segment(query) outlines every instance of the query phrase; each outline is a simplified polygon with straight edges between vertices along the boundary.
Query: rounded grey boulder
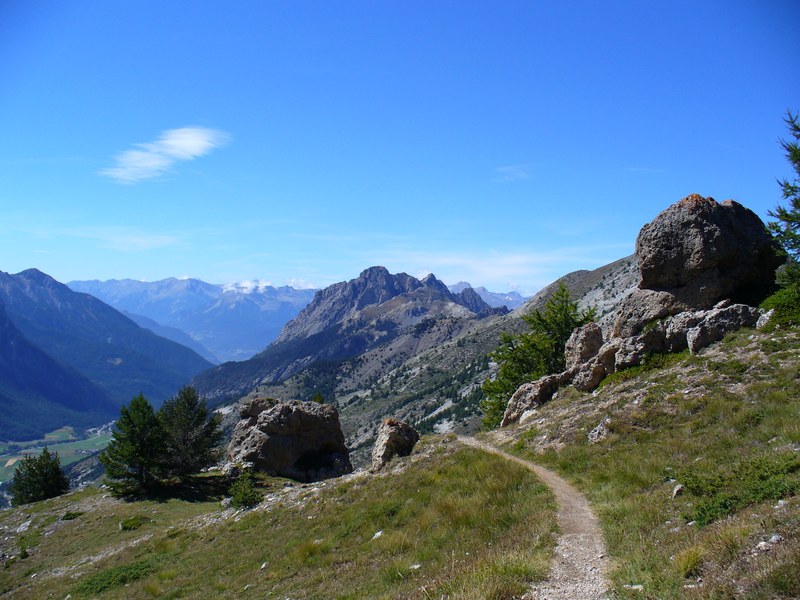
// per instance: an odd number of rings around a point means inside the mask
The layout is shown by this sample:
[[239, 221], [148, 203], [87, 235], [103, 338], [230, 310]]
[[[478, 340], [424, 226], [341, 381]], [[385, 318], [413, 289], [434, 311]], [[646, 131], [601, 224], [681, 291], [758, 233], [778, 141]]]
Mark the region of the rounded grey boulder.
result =
[[227, 460], [234, 463], [251, 463], [254, 470], [306, 482], [312, 482], [339, 476], [351, 472], [352, 468], [336, 408], [331, 405], [298, 401], [281, 402], [273, 399], [257, 398], [248, 403], [241, 411], [242, 418], [235, 427], [227, 453]]

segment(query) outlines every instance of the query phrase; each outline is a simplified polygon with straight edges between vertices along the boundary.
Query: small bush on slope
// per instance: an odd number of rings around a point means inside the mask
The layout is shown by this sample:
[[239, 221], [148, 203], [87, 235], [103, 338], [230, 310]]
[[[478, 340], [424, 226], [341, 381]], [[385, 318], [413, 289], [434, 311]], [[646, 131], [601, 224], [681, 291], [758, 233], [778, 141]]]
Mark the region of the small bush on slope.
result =
[[766, 299], [762, 303], [761, 307], [768, 310], [773, 309], [775, 311], [767, 326], [767, 330], [772, 331], [789, 327], [795, 327], [800, 326], [800, 284], [796, 283], [778, 291]]

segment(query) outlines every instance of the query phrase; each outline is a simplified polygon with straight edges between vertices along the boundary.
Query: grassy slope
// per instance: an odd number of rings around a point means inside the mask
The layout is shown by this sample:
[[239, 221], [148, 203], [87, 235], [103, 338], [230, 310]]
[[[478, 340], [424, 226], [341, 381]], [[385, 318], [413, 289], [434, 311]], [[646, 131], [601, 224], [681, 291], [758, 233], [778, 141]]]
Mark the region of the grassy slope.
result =
[[[538, 420], [512, 433], [514, 451], [555, 468], [588, 494], [601, 520], [615, 567], [611, 577], [619, 597], [646, 598], [800, 598], [800, 427], [800, 331], [769, 334], [744, 329], [697, 356], [672, 356], [657, 370], [617, 375], [594, 394], [580, 394], [571, 388], [539, 410]], [[608, 436], [597, 444], [588, 443], [587, 434], [606, 418]], [[685, 493], [672, 499], [673, 488], [681, 483]]]
[[[449, 438], [426, 438], [412, 457], [392, 464], [390, 472], [375, 476], [357, 476], [306, 486], [287, 486], [283, 480], [262, 479], [267, 501], [258, 509], [246, 512], [220, 511], [214, 477], [195, 482], [208, 486], [190, 500], [119, 502], [94, 489], [0, 513], [0, 525], [16, 544], [3, 550], [17, 555], [19, 545], [25, 545], [28, 557], [8, 560], [0, 575], [0, 593], [12, 598], [46, 597], [139, 598], [387, 598], [410, 597], [508, 598], [525, 590], [529, 582], [545, 576], [554, 542], [554, 501], [548, 490], [525, 469], [481, 452], [462, 447]], [[66, 512], [83, 513], [71, 520], [62, 520]], [[12, 533], [29, 520], [27, 532]]]

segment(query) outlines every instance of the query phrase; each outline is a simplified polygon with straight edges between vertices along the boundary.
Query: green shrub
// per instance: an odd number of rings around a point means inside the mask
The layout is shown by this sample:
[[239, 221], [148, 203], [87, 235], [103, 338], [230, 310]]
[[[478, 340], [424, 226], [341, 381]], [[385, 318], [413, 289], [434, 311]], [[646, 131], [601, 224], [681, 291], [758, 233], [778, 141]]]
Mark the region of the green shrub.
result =
[[580, 312], [577, 302], [573, 300], [563, 281], [545, 303], [542, 310], [535, 309], [521, 316], [530, 330], [516, 335], [501, 333], [501, 346], [488, 356], [499, 365], [494, 377], [485, 380], [481, 387], [485, 396], [480, 405], [484, 415], [483, 424], [486, 429], [494, 429], [500, 425], [510, 398], [522, 383], [534, 381], [547, 374], [559, 373], [565, 369], [565, 344], [575, 328], [594, 321], [596, 314], [593, 308]]
[[800, 284], [794, 284], [778, 291], [763, 301], [761, 307], [768, 310], [774, 309], [775, 311], [766, 328], [767, 332], [779, 328], [794, 327], [800, 325]]
[[711, 475], [701, 475], [690, 468], [680, 474], [680, 479], [687, 491], [700, 498], [686, 517], [702, 526], [710, 524], [752, 504], [768, 500], [775, 500], [795, 494], [800, 490], [800, 457], [787, 453], [760, 455], [739, 462], [724, 472], [717, 472]]
[[84, 512], [80, 511], [67, 511], [61, 518], [62, 521], [66, 521], [73, 520], [84, 514]]
[[255, 506], [261, 502], [263, 495], [255, 487], [251, 473], [246, 472], [241, 474], [231, 486], [229, 492], [232, 498], [231, 504], [237, 508], [250, 508]]
[[90, 576], [73, 589], [74, 593], [82, 595], [92, 595], [101, 593], [111, 589], [123, 586], [129, 583], [143, 578], [153, 573], [156, 569], [155, 563], [151, 558], [137, 561], [128, 564], [110, 568]]

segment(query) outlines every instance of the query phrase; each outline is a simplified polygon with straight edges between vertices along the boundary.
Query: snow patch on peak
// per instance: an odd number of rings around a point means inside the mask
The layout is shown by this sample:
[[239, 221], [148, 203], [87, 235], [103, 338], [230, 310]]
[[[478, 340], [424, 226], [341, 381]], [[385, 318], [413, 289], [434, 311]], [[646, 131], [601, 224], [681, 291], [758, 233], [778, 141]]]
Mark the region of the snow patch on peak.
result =
[[271, 282], [255, 279], [257, 280], [246, 280], [239, 282], [223, 285], [223, 293], [237, 293], [250, 294], [256, 292], [262, 292], [266, 289], [273, 286]]

